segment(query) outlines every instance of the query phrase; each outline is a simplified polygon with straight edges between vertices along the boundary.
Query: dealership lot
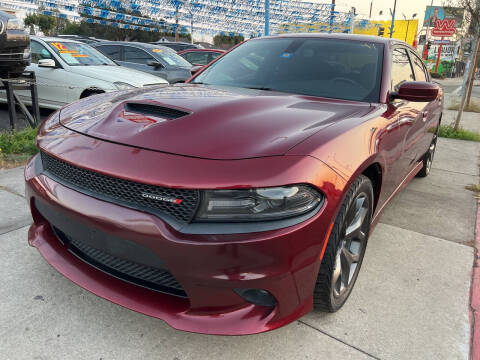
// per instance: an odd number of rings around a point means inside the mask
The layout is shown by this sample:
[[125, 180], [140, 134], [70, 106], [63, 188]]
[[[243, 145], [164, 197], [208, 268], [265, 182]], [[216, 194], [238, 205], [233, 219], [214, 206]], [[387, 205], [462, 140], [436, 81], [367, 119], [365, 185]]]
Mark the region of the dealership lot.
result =
[[335, 314], [311, 313], [283, 328], [264, 334], [239, 337], [207, 336], [176, 331], [161, 321], [125, 309], [97, 297], [78, 287], [52, 269], [33, 248], [28, 247], [26, 240], [30, 216], [23, 197], [23, 169], [19, 168], [0, 171], [0, 251], [3, 255], [0, 294], [4, 301], [0, 313], [0, 348], [6, 359], [139, 359], [204, 359], [225, 359], [267, 358], [288, 359], [298, 358], [315, 359], [321, 355], [326, 358], [357, 359], [377, 358], [382, 359], [464, 359], [468, 357], [470, 332], [469, 311], [470, 273], [472, 268], [476, 202], [472, 193], [464, 189], [466, 184], [478, 183], [478, 159], [480, 144], [440, 138], [432, 172], [427, 179], [415, 179], [388, 206], [369, 243], [363, 270], [350, 299], [341, 311]]

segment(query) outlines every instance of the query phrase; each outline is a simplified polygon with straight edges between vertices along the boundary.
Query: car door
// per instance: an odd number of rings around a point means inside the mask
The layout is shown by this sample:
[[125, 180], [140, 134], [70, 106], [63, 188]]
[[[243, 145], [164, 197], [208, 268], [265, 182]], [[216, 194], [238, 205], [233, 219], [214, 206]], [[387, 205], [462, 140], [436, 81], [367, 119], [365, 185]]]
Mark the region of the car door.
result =
[[121, 61], [118, 61], [120, 65], [129, 67], [161, 77], [167, 80], [167, 75], [165, 71], [165, 66], [163, 63], [161, 68], [148, 65], [149, 62], [160, 62], [150, 54], [144, 50], [133, 46], [126, 46], [122, 46], [123, 50], [123, 56]]
[[[403, 179], [408, 175], [415, 164], [415, 136], [419, 129], [423, 128], [423, 123], [419, 109], [420, 107], [416, 103], [401, 99], [395, 99], [390, 103], [394, 110], [395, 125], [403, 138], [397, 140], [400, 152], [396, 163], [396, 172], [400, 183]], [[407, 48], [402, 46], [393, 47], [392, 54], [391, 81], [391, 90], [394, 94], [404, 82], [415, 80], [414, 74], [408, 54]]]
[[[33, 39], [31, 41], [31, 63], [26, 70], [35, 72], [36, 77], [39, 102], [41, 106], [49, 105], [58, 106], [63, 106], [67, 101], [67, 96], [68, 86], [66, 86], [65, 81], [67, 77], [67, 73], [49, 48], [43, 44]], [[42, 59], [54, 59], [57, 65], [55, 68], [39, 67], [37, 62]], [[30, 95], [29, 91], [19, 91], [19, 94], [24, 98], [29, 99]]]
[[[404, 160], [407, 173], [413, 168], [426, 152], [428, 150], [428, 146], [422, 151], [423, 144], [426, 140], [426, 137], [429, 137], [431, 142], [431, 136], [426, 135], [427, 111], [428, 102], [411, 102], [405, 101], [403, 108], [405, 112], [403, 118], [409, 126], [404, 143]], [[408, 55], [414, 81], [426, 81], [425, 74], [422, 67], [418, 68], [420, 60], [416, 61], [415, 55], [408, 48], [401, 47], [402, 51], [405, 51]]]
[[[418, 121], [412, 128], [411, 141], [410, 147], [412, 152], [412, 155], [418, 162], [428, 150], [438, 126], [441, 114], [441, 97], [432, 102], [418, 102], [412, 105], [421, 115], [422, 122]], [[409, 49], [409, 53], [415, 76], [415, 81], [429, 82], [430, 80], [429, 74], [423, 62], [417, 54], [413, 51]]]

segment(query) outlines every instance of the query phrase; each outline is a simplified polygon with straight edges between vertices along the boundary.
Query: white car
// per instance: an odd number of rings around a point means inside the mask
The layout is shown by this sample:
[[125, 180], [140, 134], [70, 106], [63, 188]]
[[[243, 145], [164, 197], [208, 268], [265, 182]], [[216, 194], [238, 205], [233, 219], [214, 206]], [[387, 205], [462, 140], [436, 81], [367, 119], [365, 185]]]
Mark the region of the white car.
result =
[[[150, 74], [120, 66], [89, 45], [77, 41], [60, 38], [31, 36], [31, 54], [32, 58], [31, 65], [26, 70], [34, 71], [36, 76], [39, 102], [40, 107], [56, 109], [81, 98], [100, 93], [154, 85], [169, 84], [166, 80]], [[15, 91], [26, 104], [31, 104], [30, 91]], [[2, 97], [6, 98], [4, 91]]]

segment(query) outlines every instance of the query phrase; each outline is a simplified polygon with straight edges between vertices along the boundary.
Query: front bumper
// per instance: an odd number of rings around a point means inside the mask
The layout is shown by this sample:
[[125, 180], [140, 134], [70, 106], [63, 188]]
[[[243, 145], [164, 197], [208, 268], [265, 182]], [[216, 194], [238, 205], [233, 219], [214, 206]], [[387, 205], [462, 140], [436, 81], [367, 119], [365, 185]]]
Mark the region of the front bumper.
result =
[[[324, 181], [328, 195], [321, 209], [312, 217], [298, 224], [278, 229], [253, 233], [217, 234], [189, 234], [178, 231], [156, 216], [93, 198], [71, 189], [42, 174], [35, 165], [37, 156], [26, 167], [26, 196], [30, 204], [34, 221], [29, 231], [29, 243], [38, 249], [47, 262], [72, 281], [99, 296], [130, 309], [164, 320], [173, 327], [181, 330], [211, 334], [237, 335], [257, 333], [275, 329], [296, 319], [312, 309], [312, 295], [327, 231], [334, 216], [341, 191], [332, 185], [335, 180], [339, 185], [344, 182], [326, 167], [321, 170], [330, 174], [332, 181]], [[63, 245], [55, 234], [49, 220], [37, 210], [39, 203], [62, 215], [65, 221], [77, 222], [93, 231], [116, 236], [146, 248], [158, 257], [184, 289], [187, 299], [148, 289], [119, 279], [93, 267], [77, 257]], [[234, 289], [266, 289], [278, 300], [275, 308], [251, 304], [238, 295]], [[132, 153], [129, 148], [118, 145], [101, 143], [105, 146], [115, 147], [114, 152], [126, 162], [131, 154], [139, 156], [138, 152]], [[83, 148], [79, 147], [70, 154], [97, 162], [98, 157], [82, 157]], [[192, 170], [192, 166], [183, 163], [178, 166]], [[200, 160], [187, 158], [179, 161], [197, 162]], [[168, 155], [156, 155], [159, 161]], [[81, 141], [95, 141], [83, 136]], [[200, 178], [192, 175], [194, 181], [201, 182]], [[53, 141], [58, 146], [64, 146], [61, 142]], [[120, 156], [123, 150], [127, 159]], [[245, 174], [244, 169], [237, 169], [241, 173]], [[87, 167], [95, 168], [93, 162]], [[312, 164], [318, 160], [309, 159]], [[148, 152], [141, 150], [140, 155]]]

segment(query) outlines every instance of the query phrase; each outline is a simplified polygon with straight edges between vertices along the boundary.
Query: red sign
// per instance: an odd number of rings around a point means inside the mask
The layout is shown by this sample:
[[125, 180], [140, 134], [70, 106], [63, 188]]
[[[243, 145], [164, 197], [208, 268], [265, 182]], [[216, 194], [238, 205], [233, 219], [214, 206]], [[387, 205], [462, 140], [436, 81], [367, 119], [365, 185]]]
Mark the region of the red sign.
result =
[[432, 36], [447, 37], [449, 37], [455, 34], [455, 31], [456, 19], [452, 18], [449, 19], [447, 18], [443, 20], [439, 19], [436, 20], [435, 26], [431, 31]]

